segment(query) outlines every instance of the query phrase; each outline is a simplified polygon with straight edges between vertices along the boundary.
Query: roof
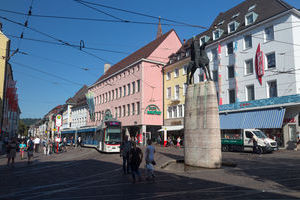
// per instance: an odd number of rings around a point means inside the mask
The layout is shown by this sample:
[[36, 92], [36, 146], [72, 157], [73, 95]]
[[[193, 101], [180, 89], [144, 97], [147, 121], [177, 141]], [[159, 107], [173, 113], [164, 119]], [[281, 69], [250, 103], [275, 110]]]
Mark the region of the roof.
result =
[[[203, 32], [195, 37], [200, 38], [206, 35], [211, 38], [207, 41], [207, 45], [212, 43], [217, 42], [231, 35], [241, 31], [247, 28], [255, 25], [277, 15], [289, 10], [293, 8], [293, 7], [281, 0], [247, 0], [230, 9], [225, 12], [221, 12], [215, 19], [209, 28], [209, 29]], [[254, 23], [250, 25], [246, 26], [245, 23], [245, 16], [252, 11], [259, 15]], [[179, 50], [173, 57], [174, 61], [178, 60], [174, 58], [184, 50], [186, 51], [189, 50], [192, 38], [190, 38]], [[234, 33], [228, 33], [228, 23], [235, 21], [240, 24]], [[217, 29], [221, 29], [224, 31], [221, 37], [217, 40], [213, 40], [213, 32]], [[253, 9], [249, 11], [250, 7], [255, 6]], [[239, 14], [238, 16], [234, 17], [233, 16]], [[172, 57], [169, 58], [172, 59]]]
[[88, 87], [85, 85], [80, 89], [79, 89], [73, 97], [68, 99], [66, 102], [68, 104], [75, 104], [79, 103], [83, 98], [85, 101], [85, 95], [88, 91]]
[[174, 31], [172, 28], [170, 31], [164, 34], [160, 37], [154, 40], [143, 47], [136, 51], [119, 62], [108, 69], [95, 83], [99, 82], [110, 76], [115, 73], [120, 71], [131, 64], [142, 59], [143, 58], [148, 58], [156, 49], [170, 34], [170, 33]]

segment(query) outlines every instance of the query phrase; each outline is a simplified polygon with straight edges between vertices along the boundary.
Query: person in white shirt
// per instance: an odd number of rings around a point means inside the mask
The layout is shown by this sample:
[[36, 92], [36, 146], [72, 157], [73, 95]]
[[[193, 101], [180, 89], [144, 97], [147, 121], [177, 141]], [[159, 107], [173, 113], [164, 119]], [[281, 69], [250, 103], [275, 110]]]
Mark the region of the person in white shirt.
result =
[[146, 167], [147, 171], [147, 175], [146, 179], [149, 180], [152, 178], [154, 182], [155, 175], [154, 177], [154, 165], [156, 165], [155, 160], [154, 162], [154, 157], [155, 149], [152, 145], [152, 141], [150, 140], [148, 140], [147, 143], [148, 145], [146, 149], [145, 155]]
[[39, 153], [40, 139], [39, 137], [36, 137], [34, 140], [35, 152], [38, 153]]

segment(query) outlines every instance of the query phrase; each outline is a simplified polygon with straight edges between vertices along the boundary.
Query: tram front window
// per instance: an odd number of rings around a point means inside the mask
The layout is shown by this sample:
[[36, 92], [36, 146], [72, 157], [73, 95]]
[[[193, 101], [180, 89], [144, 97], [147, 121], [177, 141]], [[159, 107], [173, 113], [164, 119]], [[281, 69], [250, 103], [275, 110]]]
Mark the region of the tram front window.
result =
[[111, 128], [107, 129], [107, 131], [105, 135], [105, 143], [108, 144], [120, 144], [121, 142], [121, 135], [120, 128]]

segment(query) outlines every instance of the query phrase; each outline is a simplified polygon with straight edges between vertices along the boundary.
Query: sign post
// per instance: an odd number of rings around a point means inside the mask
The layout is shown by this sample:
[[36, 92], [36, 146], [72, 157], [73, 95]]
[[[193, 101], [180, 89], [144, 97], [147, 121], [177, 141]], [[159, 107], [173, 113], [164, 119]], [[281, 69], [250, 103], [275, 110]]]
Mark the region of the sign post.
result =
[[58, 154], [58, 149], [60, 140], [59, 129], [61, 127], [62, 123], [62, 117], [59, 113], [56, 117], [56, 121], [57, 133], [58, 133], [57, 136], [57, 141], [56, 139], [57, 145], [57, 152]]

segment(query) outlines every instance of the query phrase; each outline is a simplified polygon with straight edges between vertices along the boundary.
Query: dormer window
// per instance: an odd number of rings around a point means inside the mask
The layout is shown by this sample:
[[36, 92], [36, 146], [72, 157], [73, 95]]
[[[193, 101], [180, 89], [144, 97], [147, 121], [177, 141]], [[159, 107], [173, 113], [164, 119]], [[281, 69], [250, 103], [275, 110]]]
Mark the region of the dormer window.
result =
[[185, 53], [185, 55], [187, 58], [190, 54], [190, 50], [188, 48]]
[[200, 40], [200, 45], [204, 44], [202, 43], [207, 43], [210, 38], [211, 37], [209, 37], [205, 35], [206, 36], [201, 37]]
[[177, 60], [180, 60], [181, 57], [180, 54], [177, 56]]
[[217, 26], [221, 26], [224, 22], [224, 20], [222, 21], [221, 22], [217, 24]]
[[216, 40], [220, 38], [224, 31], [222, 29], [218, 29], [214, 31], [213, 34], [213, 40]]
[[245, 16], [245, 20], [246, 26], [253, 24], [256, 20], [258, 16], [256, 13], [252, 12], [250, 13], [249, 13]]
[[250, 6], [248, 10], [249, 12], [253, 10], [256, 6], [256, 5], [257, 4], [251, 6], [251, 8]]
[[228, 33], [231, 33], [236, 31], [239, 25], [239, 23], [235, 21], [234, 21], [228, 24]]
[[239, 16], [240, 14], [241, 13], [236, 13], [238, 14], [233, 15], [232, 18], [233, 19]]

